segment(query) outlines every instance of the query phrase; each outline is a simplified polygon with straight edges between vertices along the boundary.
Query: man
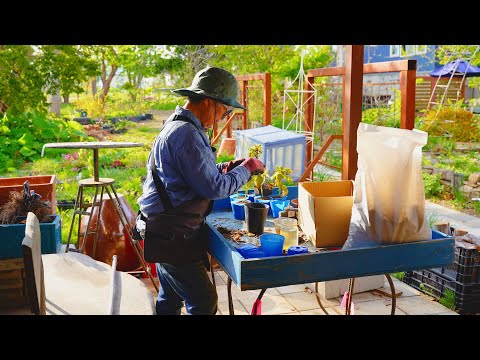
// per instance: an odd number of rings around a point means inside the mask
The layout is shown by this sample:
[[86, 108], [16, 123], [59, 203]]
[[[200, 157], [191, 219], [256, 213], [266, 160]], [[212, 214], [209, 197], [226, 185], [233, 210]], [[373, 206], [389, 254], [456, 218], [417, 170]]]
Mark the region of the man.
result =
[[147, 165], [147, 178], [143, 186], [143, 195], [138, 199], [142, 216], [137, 221], [137, 228], [142, 231], [141, 220], [146, 220], [145, 258], [149, 252], [148, 246], [161, 246], [155, 258], [157, 274], [160, 282], [160, 288], [156, 304], [156, 314], [179, 314], [184, 301], [188, 314], [215, 314], [217, 309], [217, 296], [215, 287], [209, 279], [207, 270], [208, 262], [204, 239], [204, 219], [211, 211], [214, 199], [225, 198], [234, 193], [249, 180], [252, 174], [264, 172], [264, 164], [254, 158], [240, 159], [225, 163], [217, 164], [210, 142], [205, 133], [206, 129], [211, 129], [215, 123], [230, 114], [234, 108], [246, 109], [236, 101], [238, 93], [238, 85], [234, 76], [224, 69], [207, 66], [196, 74], [190, 87], [172, 90], [178, 95], [189, 97], [183, 107], [178, 106], [166, 122], [155, 141]]

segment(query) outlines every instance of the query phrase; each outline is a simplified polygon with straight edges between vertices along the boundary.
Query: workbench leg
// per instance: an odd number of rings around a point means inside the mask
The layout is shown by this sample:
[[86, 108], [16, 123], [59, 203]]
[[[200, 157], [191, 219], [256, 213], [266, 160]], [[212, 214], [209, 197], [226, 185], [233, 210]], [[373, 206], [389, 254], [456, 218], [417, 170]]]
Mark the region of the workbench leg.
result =
[[345, 315], [350, 315], [351, 313], [351, 306], [353, 297], [353, 293], [355, 278], [350, 278], [349, 282], [348, 293], [347, 291], [348, 296], [346, 302]]
[[392, 304], [391, 315], [395, 315], [396, 301], [396, 297], [395, 288], [392, 280], [390, 275], [389, 274], [385, 274], [385, 276], [387, 279], [389, 283], [391, 291], [392, 300]]
[[[318, 291], [318, 282], [316, 282], [315, 285], [315, 293], [317, 302], [322, 310], [325, 314], [326, 315], [330, 315], [322, 304], [321, 297]], [[327, 299], [323, 299], [332, 310], [339, 315], [341, 315], [341, 313], [336, 309], [334, 305], [330, 303]]]
[[209, 265], [212, 279], [212, 283], [216, 288], [215, 275], [213, 265], [213, 258], [211, 254], [208, 254], [209, 261]]
[[229, 311], [229, 315], [234, 315], [234, 311], [232, 297], [231, 288], [232, 284], [232, 280], [228, 275], [227, 285], [228, 301]]
[[252, 314], [250, 315], [261, 315], [259, 314], [258, 313], [258, 306], [261, 302], [261, 300], [263, 296], [267, 289], [265, 288], [266, 289], [262, 289], [257, 298], [255, 302], [254, 303], [252, 310]]

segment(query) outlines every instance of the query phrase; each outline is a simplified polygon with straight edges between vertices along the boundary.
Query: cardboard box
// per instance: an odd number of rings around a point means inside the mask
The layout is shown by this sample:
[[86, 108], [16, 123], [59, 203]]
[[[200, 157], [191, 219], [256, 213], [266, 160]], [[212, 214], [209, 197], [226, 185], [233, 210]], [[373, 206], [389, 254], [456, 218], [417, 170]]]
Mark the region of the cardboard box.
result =
[[298, 184], [299, 214], [299, 225], [310, 241], [317, 247], [341, 247], [347, 240], [353, 202], [353, 196], [354, 182], [351, 180], [341, 180], [337, 181], [317, 182], [302, 182]]

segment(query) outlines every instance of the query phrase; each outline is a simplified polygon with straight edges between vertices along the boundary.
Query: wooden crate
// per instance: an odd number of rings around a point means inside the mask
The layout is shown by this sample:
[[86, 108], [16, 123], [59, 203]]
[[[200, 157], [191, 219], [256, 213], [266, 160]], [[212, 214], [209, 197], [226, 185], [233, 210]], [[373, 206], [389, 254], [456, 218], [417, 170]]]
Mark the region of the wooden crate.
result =
[[17, 307], [26, 305], [28, 302], [25, 280], [25, 275], [23, 258], [17, 258], [13, 259], [8, 259], [0, 260], [0, 307]]

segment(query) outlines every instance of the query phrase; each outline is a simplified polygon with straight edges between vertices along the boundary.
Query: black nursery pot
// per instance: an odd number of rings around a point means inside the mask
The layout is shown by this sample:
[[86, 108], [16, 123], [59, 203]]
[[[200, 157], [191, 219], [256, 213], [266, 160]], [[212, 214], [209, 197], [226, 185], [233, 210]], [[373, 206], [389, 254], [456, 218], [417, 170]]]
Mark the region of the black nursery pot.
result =
[[265, 204], [261, 203], [248, 203], [244, 205], [245, 207], [245, 219], [247, 226], [248, 231], [254, 234], [259, 235], [263, 233], [267, 217], [269, 206]]

